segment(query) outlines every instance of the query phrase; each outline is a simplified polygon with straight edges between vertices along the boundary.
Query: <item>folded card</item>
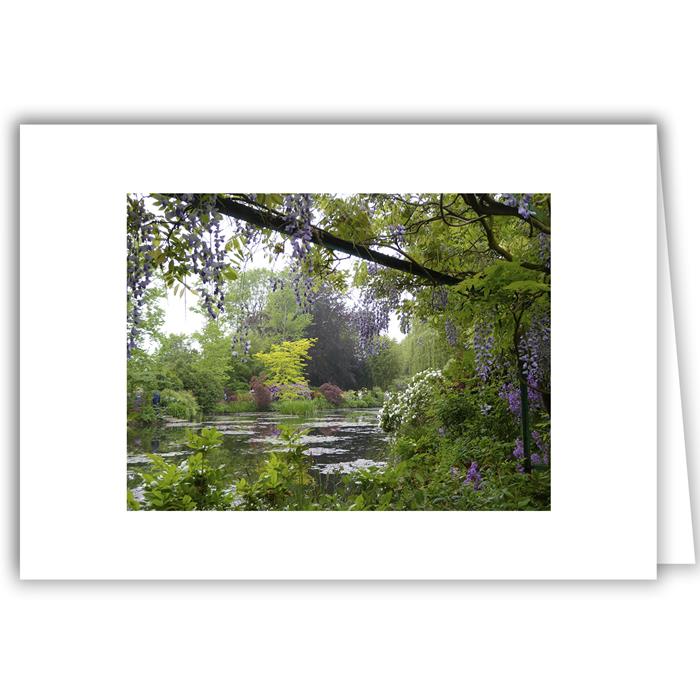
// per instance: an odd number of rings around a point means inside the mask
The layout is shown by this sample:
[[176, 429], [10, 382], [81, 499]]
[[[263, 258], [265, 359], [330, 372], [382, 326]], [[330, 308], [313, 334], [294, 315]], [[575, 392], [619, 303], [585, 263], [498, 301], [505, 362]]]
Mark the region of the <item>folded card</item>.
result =
[[[25, 578], [453, 579], [655, 578], [657, 562], [657, 141], [655, 125], [493, 126], [425, 125], [33, 126], [21, 129], [21, 445], [21, 575]], [[36, 396], [60, 396], [64, 411], [37, 427]], [[685, 496], [682, 460], [673, 459], [673, 499]], [[56, 373], [41, 372], [48, 337]], [[687, 539], [680, 554], [663, 546], [669, 560], [687, 556]]]

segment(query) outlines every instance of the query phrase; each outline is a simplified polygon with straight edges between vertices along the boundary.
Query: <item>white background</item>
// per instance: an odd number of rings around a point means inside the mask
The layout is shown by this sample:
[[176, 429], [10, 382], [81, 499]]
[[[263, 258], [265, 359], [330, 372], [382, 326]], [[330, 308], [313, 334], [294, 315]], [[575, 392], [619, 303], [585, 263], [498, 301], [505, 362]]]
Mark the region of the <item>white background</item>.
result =
[[[690, 3], [508, 3], [455, 8], [447, 3], [357, 3], [348, 5], [291, 3], [250, 14], [253, 4], [224, 11], [204, 3], [145, 8], [143, 3], [123, 3], [111, 9], [84, 3], [25, 3], [6, 13], [7, 32], [2, 46], [6, 165], [3, 191], [9, 239], [4, 261], [10, 339], [16, 338], [17, 122], [29, 120], [191, 119], [209, 120], [408, 118], [463, 121], [659, 120], [678, 331], [692, 497], [697, 501], [697, 422], [700, 380], [694, 359], [700, 351], [700, 327], [695, 307], [698, 296], [697, 165], [700, 155], [695, 67], [698, 62], [694, 12]], [[8, 343], [6, 442], [8, 446], [7, 532], [2, 594], [4, 686], [14, 698], [168, 697], [238, 695], [245, 697], [430, 697], [697, 698], [698, 624], [700, 620], [697, 567], [662, 569], [658, 583], [297, 584], [18, 583], [17, 574], [16, 344]], [[46, 218], [74, 213], [77, 200]], [[52, 371], [50, 337], [43, 370]]]
[[[23, 578], [161, 579], [466, 579], [636, 579], [656, 576], [656, 347], [657, 147], [655, 126], [265, 125], [211, 126], [23, 125], [21, 129], [21, 477], [21, 574]], [[128, 191], [250, 191], [551, 192], [556, 237], [552, 308], [552, 467], [552, 512], [350, 513], [132, 513], [124, 508], [125, 431], [124, 290], [124, 193]], [[33, 396], [61, 396], [61, 414], [44, 423], [37, 441]], [[78, 191], [82, 193], [80, 216], [57, 217], [47, 228], [44, 211], [58, 211]], [[596, 225], [592, 230], [579, 202], [594, 180], [597, 184]], [[60, 371], [47, 376], [34, 370], [44, 360], [44, 337], [56, 338], [51, 354]], [[604, 246], [607, 254], [597, 257], [595, 276], [581, 261], [584, 247]], [[536, 143], [537, 159], [519, 158], [511, 143]], [[76, 429], [75, 416], [79, 416], [80, 447], [72, 450], [64, 442]], [[66, 299], [79, 299], [80, 313], [66, 313]], [[629, 265], [620, 266], [632, 240], [637, 247]], [[65, 508], [76, 496], [76, 489], [87, 496], [77, 508]], [[43, 309], [43, 324], [32, 323], [37, 307]], [[36, 207], [34, 193], [43, 192], [43, 207]], [[632, 212], [619, 202], [638, 201]], [[614, 281], [613, 293], [598, 279]], [[609, 342], [594, 342], [595, 332]]]

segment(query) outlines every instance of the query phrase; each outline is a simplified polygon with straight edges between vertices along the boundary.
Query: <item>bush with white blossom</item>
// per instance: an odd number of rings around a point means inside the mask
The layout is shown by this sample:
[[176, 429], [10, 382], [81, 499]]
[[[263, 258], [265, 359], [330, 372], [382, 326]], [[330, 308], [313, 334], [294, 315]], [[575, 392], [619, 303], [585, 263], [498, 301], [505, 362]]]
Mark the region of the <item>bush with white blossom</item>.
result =
[[427, 409], [443, 382], [443, 375], [441, 371], [428, 369], [416, 374], [411, 378], [406, 389], [397, 393], [391, 393], [386, 399], [379, 413], [379, 423], [384, 432], [395, 432], [402, 424], [416, 422], [424, 418]]

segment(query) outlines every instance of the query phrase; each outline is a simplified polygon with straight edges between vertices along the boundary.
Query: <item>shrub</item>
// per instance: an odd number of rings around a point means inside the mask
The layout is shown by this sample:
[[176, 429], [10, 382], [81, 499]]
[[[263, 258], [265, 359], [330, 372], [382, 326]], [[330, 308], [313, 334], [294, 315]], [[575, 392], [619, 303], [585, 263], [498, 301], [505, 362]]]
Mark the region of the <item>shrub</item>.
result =
[[329, 383], [325, 383], [319, 387], [319, 391], [328, 402], [334, 406], [340, 405], [343, 399], [343, 394], [341, 389], [336, 385]]
[[204, 413], [208, 413], [212, 412], [216, 404], [220, 401], [224, 394], [224, 389], [222, 384], [215, 373], [210, 370], [192, 367], [188, 367], [182, 374], [183, 388], [193, 393], [201, 409]]
[[151, 394], [147, 393], [144, 398], [144, 402], [140, 412], [138, 412], [136, 420], [138, 424], [145, 426], [152, 426], [159, 422], [159, 414], [153, 406], [151, 402]]
[[404, 423], [416, 423], [425, 420], [427, 411], [440, 392], [438, 388], [442, 383], [442, 374], [440, 370], [426, 370], [413, 376], [410, 380], [407, 387], [403, 392], [396, 394], [391, 394], [385, 401], [379, 414], [379, 419], [382, 429], [387, 432], [395, 431]]
[[197, 417], [200, 413], [200, 408], [193, 394], [187, 391], [177, 391], [170, 389], [164, 389], [161, 393], [161, 404], [163, 408], [163, 412], [171, 417], [191, 420]]
[[272, 453], [262, 467], [258, 470], [257, 479], [250, 482], [246, 479], [239, 480], [235, 485], [235, 497], [234, 508], [242, 510], [302, 510], [315, 508], [320, 494], [318, 485], [309, 472], [312, 462], [306, 452], [306, 446], [301, 439], [309, 433], [287, 426], [281, 426], [281, 438], [285, 444], [285, 451], [281, 453]]
[[313, 393], [307, 385], [302, 383], [271, 385], [269, 388], [272, 394], [273, 401], [284, 400], [308, 400], [313, 398]]
[[262, 411], [269, 410], [270, 405], [272, 402], [272, 394], [270, 390], [259, 377], [253, 377], [250, 384], [254, 402], [257, 410]]
[[186, 445], [195, 452], [182, 464], [168, 463], [160, 455], [149, 455], [153, 462], [151, 470], [144, 475], [144, 485], [142, 501], [138, 501], [132, 492], [127, 491], [127, 507], [132, 510], [161, 510], [178, 511], [201, 510], [228, 510], [232, 504], [232, 495], [229, 481], [224, 465], [210, 465], [208, 454], [222, 443], [222, 434], [213, 428], [204, 428], [199, 435], [188, 431]]

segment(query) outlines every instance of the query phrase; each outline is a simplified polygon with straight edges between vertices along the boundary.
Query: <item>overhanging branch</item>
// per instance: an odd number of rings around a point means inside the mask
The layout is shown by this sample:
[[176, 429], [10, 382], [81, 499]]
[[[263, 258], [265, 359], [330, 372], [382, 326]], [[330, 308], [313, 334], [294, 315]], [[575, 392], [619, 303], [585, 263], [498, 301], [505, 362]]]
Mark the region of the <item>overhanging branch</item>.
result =
[[[427, 268], [411, 260], [396, 258], [373, 250], [367, 246], [344, 240], [316, 226], [311, 226], [315, 244], [329, 250], [341, 252], [414, 276], [424, 279], [435, 285], [457, 285], [462, 279]], [[217, 197], [217, 208], [223, 214], [246, 222], [257, 227], [271, 229], [287, 237], [292, 236], [286, 229], [287, 222], [283, 217], [275, 213], [255, 208], [235, 200], [224, 197]]]

